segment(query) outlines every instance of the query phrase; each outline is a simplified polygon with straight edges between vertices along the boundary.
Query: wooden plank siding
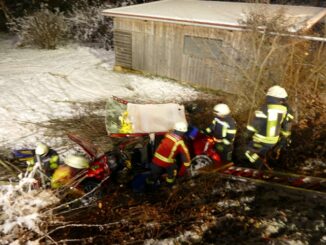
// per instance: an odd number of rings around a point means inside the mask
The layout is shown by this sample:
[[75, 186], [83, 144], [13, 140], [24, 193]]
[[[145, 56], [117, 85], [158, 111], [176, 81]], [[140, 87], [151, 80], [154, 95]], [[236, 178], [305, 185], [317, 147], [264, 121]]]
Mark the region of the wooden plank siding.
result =
[[[225, 30], [214, 28], [175, 24], [171, 23], [149, 21], [121, 18], [114, 18], [115, 31], [120, 32], [126, 32], [131, 34], [132, 49], [132, 55], [130, 56], [131, 68], [137, 70], [190, 83], [204, 87], [215, 89], [221, 89], [228, 92], [232, 92], [236, 91], [238, 76], [233, 60], [239, 59], [237, 49], [240, 49], [241, 43], [241, 32]], [[190, 41], [186, 48], [190, 50], [184, 50], [184, 43], [186, 38], [195, 39]], [[213, 50], [215, 57], [207, 57], [210, 50]], [[121, 57], [120, 52], [116, 52], [117, 58]], [[215, 39], [217, 47], [212, 46]], [[208, 42], [210, 47], [202, 43]], [[196, 40], [198, 40], [198, 46], [196, 46]], [[194, 45], [193, 51], [191, 45]], [[204, 37], [203, 42], [200, 40]]]

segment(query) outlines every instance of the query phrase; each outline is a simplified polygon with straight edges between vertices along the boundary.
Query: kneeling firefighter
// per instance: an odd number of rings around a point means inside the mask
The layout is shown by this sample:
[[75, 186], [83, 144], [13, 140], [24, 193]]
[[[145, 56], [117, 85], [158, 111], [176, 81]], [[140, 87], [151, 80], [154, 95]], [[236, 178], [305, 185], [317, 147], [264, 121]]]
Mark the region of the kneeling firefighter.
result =
[[231, 113], [229, 106], [225, 104], [221, 103], [214, 106], [214, 111], [215, 117], [212, 122], [210, 126], [206, 128], [205, 133], [214, 137], [216, 151], [218, 152], [221, 158], [223, 165], [232, 161], [232, 157], [233, 147], [235, 136], [237, 130], [236, 127], [236, 123], [230, 113]]
[[176, 122], [172, 132], [166, 134], [164, 138], [163, 138], [154, 154], [150, 168], [151, 170], [150, 176], [147, 178], [146, 183], [150, 185], [154, 185], [158, 180], [163, 173], [167, 173], [166, 181], [169, 185], [173, 184], [177, 175], [178, 169], [178, 165], [175, 158], [181, 159], [183, 165], [187, 168], [190, 166], [191, 161], [188, 149], [183, 139], [183, 135], [187, 132], [188, 126], [185, 122]]
[[64, 163], [66, 164], [59, 166], [59, 167], [54, 173], [51, 180], [51, 187], [55, 189], [71, 184], [76, 179], [75, 177], [80, 174], [80, 176], [85, 175], [86, 175], [87, 169], [90, 167], [89, 162], [85, 157], [81, 156], [74, 155], [70, 155], [65, 158]]
[[36, 162], [38, 162], [41, 164], [40, 166], [43, 171], [48, 178], [52, 178], [51, 177], [54, 172], [59, 166], [60, 165], [59, 156], [57, 152], [49, 147], [49, 146], [43, 143], [39, 142], [36, 146], [35, 150], [33, 151], [34, 153], [31, 159], [27, 160], [27, 171], [32, 171], [34, 167]]

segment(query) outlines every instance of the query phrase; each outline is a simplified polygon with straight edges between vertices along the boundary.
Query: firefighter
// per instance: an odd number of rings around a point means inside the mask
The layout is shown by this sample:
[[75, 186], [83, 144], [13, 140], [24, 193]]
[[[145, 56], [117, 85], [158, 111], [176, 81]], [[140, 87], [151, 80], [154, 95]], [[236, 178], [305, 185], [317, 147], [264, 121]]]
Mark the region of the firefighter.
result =
[[255, 110], [254, 116], [250, 124], [247, 125], [247, 134], [246, 138], [249, 139], [246, 151], [245, 152], [245, 156], [255, 167], [260, 169], [264, 166], [270, 168], [266, 162], [266, 154], [276, 146], [283, 148], [288, 145], [290, 136], [293, 117], [292, 112], [287, 102], [288, 95], [285, 89], [277, 85], [276, 85], [269, 88], [266, 95], [266, 100], [259, 110]]
[[35, 156], [31, 160], [27, 161], [28, 166], [27, 170], [30, 171], [33, 169], [34, 165], [37, 161], [40, 161], [42, 170], [43, 170], [46, 175], [50, 178], [59, 165], [59, 157], [58, 153], [54, 150], [50, 148], [46, 144], [42, 143], [37, 143], [35, 150]]
[[232, 155], [234, 142], [236, 131], [236, 123], [230, 113], [230, 109], [227, 104], [220, 103], [215, 105], [213, 110], [214, 110], [215, 117], [212, 122], [210, 126], [204, 131], [208, 135], [213, 135], [215, 143], [215, 147], [221, 158], [223, 164], [228, 163], [232, 161]]
[[150, 168], [151, 172], [150, 176], [146, 180], [147, 184], [154, 185], [163, 173], [168, 173], [165, 180], [169, 186], [174, 183], [178, 170], [178, 164], [176, 158], [180, 159], [184, 167], [189, 168], [191, 160], [188, 149], [184, 142], [183, 137], [184, 133], [187, 132], [187, 124], [183, 122], [176, 122], [172, 132], [167, 133], [160, 143], [154, 154]]
[[74, 178], [80, 171], [88, 169], [90, 165], [88, 160], [85, 157], [76, 155], [70, 155], [65, 158], [64, 163], [66, 164], [60, 165], [54, 173], [51, 180], [51, 187], [55, 189], [71, 183], [71, 182]]

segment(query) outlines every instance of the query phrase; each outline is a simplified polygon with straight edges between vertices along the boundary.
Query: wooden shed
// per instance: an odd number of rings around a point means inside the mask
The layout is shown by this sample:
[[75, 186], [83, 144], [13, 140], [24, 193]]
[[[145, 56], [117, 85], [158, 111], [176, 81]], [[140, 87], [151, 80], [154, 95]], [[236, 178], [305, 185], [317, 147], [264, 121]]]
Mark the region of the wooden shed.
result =
[[308, 29], [326, 16], [326, 8], [283, 5], [257, 4], [230, 2], [187, 0], [165, 0], [130, 6], [104, 10], [103, 14], [114, 18], [115, 65], [152, 74], [198, 85], [214, 89], [218, 89], [233, 93], [235, 92], [239, 82], [235, 68], [229, 57], [237, 61], [238, 52], [243, 46], [241, 35], [246, 29], [240, 20], [246, 19], [246, 14], [253, 11], [261, 11], [267, 14], [273, 14], [283, 10], [289, 21], [293, 21], [291, 32], [296, 32], [303, 29]]

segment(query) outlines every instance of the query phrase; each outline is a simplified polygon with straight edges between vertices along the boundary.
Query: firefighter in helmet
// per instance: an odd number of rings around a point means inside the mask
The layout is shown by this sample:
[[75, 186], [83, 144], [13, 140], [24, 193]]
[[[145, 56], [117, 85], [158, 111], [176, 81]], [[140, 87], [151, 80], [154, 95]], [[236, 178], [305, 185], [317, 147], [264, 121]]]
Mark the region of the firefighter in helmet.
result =
[[232, 157], [233, 147], [236, 131], [237, 131], [236, 126], [236, 122], [233, 118], [230, 113], [231, 113], [229, 106], [223, 103], [220, 103], [214, 106], [214, 112], [215, 116], [210, 126], [206, 128], [205, 133], [214, 137], [215, 147], [221, 158], [221, 159], [224, 164], [232, 161]]
[[76, 155], [70, 155], [65, 158], [64, 163], [66, 164], [61, 165], [54, 173], [51, 180], [51, 187], [55, 189], [70, 184], [73, 178], [79, 173], [84, 170], [88, 169], [90, 165], [88, 160], [85, 157]]
[[255, 110], [254, 116], [250, 124], [247, 125], [247, 134], [246, 138], [249, 139], [245, 156], [251, 163], [255, 165], [254, 167], [261, 169], [265, 165], [267, 168], [266, 157], [267, 153], [275, 147], [276, 145], [282, 148], [289, 144], [289, 137], [291, 133], [291, 129], [293, 117], [292, 112], [287, 102], [288, 95], [285, 89], [277, 85], [276, 85], [269, 88], [266, 95], [266, 100], [259, 110]]
[[37, 161], [40, 161], [41, 166], [46, 176], [51, 177], [55, 170], [58, 168], [59, 164], [59, 156], [57, 152], [49, 147], [49, 146], [45, 144], [40, 142], [41, 143], [37, 143], [34, 154], [34, 158], [30, 159], [32, 160], [27, 161], [28, 166], [27, 170], [30, 171], [32, 170], [34, 166]]
[[187, 123], [183, 122], [176, 122], [172, 132], [167, 133], [160, 143], [154, 154], [150, 168], [151, 168], [151, 172], [150, 176], [146, 180], [147, 184], [154, 185], [163, 173], [167, 173], [166, 181], [169, 185], [173, 184], [177, 175], [178, 169], [178, 163], [176, 162], [176, 158], [181, 159], [183, 165], [187, 168], [190, 166], [191, 161], [188, 149], [184, 142], [183, 137], [184, 133], [187, 132], [188, 127]]

